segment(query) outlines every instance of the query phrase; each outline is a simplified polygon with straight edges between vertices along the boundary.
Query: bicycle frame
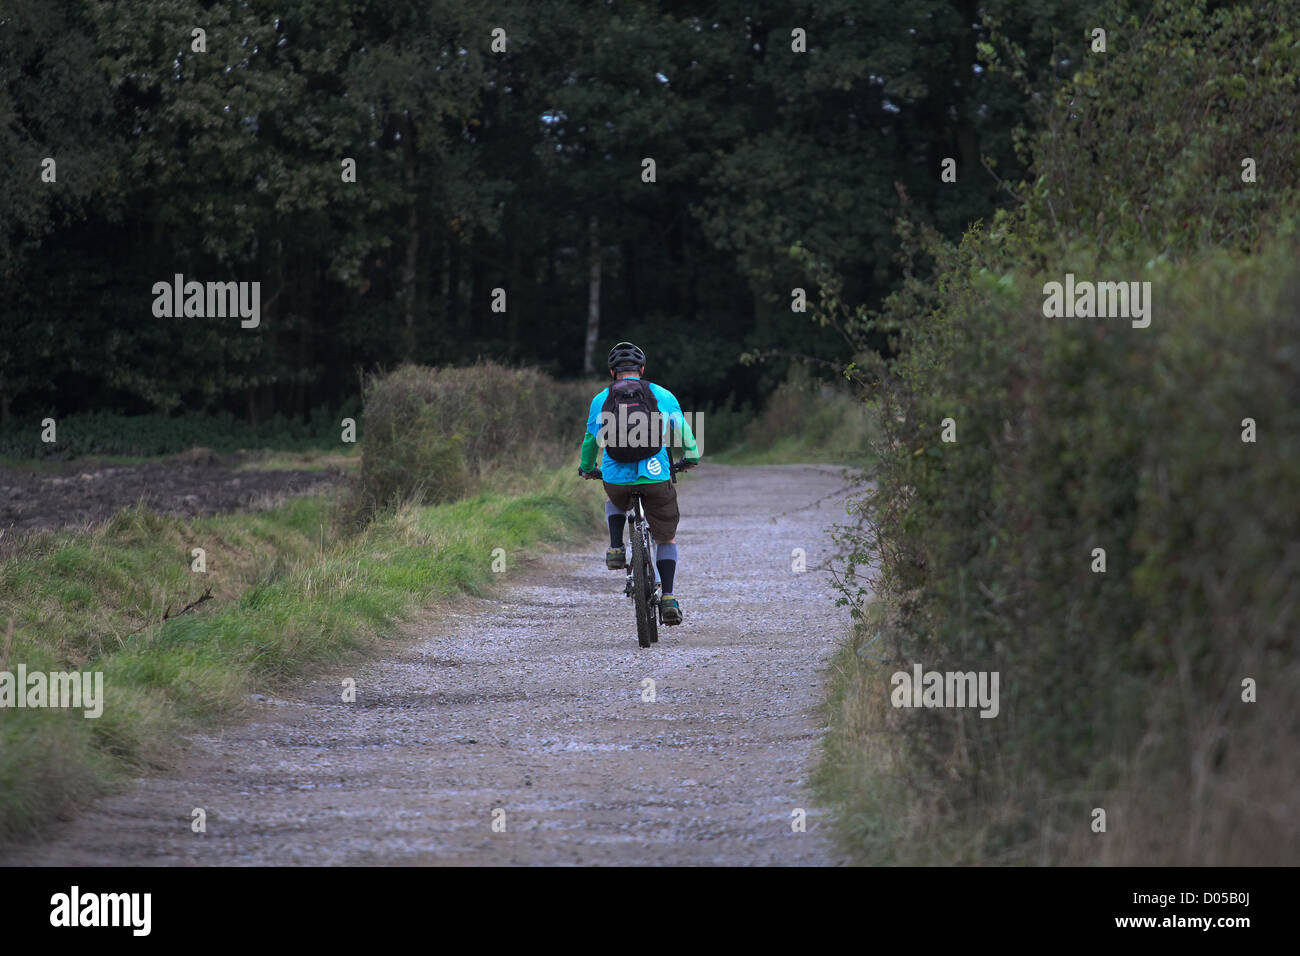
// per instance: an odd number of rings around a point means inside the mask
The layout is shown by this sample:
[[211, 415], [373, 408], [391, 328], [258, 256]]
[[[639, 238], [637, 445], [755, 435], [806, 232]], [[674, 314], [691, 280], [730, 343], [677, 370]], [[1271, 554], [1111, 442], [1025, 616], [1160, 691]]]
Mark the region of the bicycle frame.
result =
[[[655, 544], [644, 513], [643, 495], [635, 490], [631, 496], [631, 507], [626, 513], [631, 555], [627, 565], [624, 594], [632, 598], [637, 611], [638, 623], [638, 639], [640, 646], [645, 647], [658, 641], [658, 626], [660, 622], [659, 596], [661, 592], [656, 565], [653, 557]], [[644, 583], [638, 582], [638, 566]], [[646, 592], [638, 596], [639, 585]]]
[[[658, 641], [658, 625], [662, 623], [662, 614], [659, 603], [662, 598], [662, 584], [659, 577], [655, 555], [657, 545], [650, 531], [644, 508], [643, 492], [634, 485], [630, 491], [631, 507], [624, 513], [631, 546], [631, 559], [627, 562], [624, 594], [632, 599], [636, 609], [639, 645], [644, 648]], [[669, 475], [672, 482], [676, 483], [676, 472], [681, 469], [681, 462], [672, 462], [670, 453]], [[579, 466], [579, 476], [586, 478], [599, 479], [603, 478], [600, 468], [586, 473]]]
[[[644, 526], [646, 530], [648, 545], [651, 549], [652, 554], [656, 553], [658, 543], [648, 531], [648, 520], [645, 518], [641, 493], [634, 492], [632, 496], [632, 507], [625, 513], [626, 525], [629, 530], [629, 543], [631, 533], [640, 533], [640, 529]], [[629, 562], [627, 569], [627, 586], [624, 592], [631, 596], [631, 589], [632, 567]], [[656, 567], [655, 571], [656, 591], [658, 590], [658, 572]]]

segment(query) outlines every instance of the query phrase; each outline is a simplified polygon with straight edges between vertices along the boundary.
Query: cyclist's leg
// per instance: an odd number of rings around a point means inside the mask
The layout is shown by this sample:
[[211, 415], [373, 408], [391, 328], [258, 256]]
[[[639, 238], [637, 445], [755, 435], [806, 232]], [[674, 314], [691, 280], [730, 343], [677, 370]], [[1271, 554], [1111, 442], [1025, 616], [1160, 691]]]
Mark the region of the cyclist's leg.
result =
[[675, 541], [657, 543], [655, 554], [656, 563], [665, 594], [673, 594], [674, 573], [678, 557], [677, 547]]
[[646, 486], [645, 507], [650, 530], [657, 543], [656, 564], [662, 587], [660, 606], [661, 616], [665, 624], [680, 624], [683, 616], [674, 593], [674, 578], [679, 554], [675, 539], [680, 516], [675, 488], [669, 481]]
[[613, 485], [607, 483], [603, 483], [608, 499], [605, 505], [605, 510], [610, 533], [610, 546], [606, 554], [606, 567], [611, 570], [621, 570], [626, 568], [626, 551], [624, 543], [624, 529], [626, 521], [626, 512], [631, 504], [631, 495], [626, 486]]
[[607, 567], [612, 570], [620, 570], [626, 566], [626, 552], [624, 542], [624, 529], [626, 521], [626, 514], [607, 499], [605, 509], [610, 536], [610, 546], [607, 551], [606, 557]]
[[660, 600], [660, 614], [663, 622], [670, 625], [681, 624], [683, 616], [678, 599], [674, 593], [674, 576], [676, 565], [676, 547], [674, 543], [668, 543], [660, 546], [657, 553], [657, 564], [662, 590]]

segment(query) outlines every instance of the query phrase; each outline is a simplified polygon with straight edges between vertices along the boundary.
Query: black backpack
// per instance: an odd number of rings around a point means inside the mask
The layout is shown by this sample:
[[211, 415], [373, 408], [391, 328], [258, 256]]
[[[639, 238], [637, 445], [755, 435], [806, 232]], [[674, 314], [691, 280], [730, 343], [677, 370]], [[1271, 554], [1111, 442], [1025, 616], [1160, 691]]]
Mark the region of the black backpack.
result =
[[605, 440], [605, 449], [613, 460], [622, 463], [634, 463], [656, 456], [662, 448], [662, 422], [657, 401], [647, 382], [637, 379], [620, 379], [611, 385], [601, 409], [601, 430]]

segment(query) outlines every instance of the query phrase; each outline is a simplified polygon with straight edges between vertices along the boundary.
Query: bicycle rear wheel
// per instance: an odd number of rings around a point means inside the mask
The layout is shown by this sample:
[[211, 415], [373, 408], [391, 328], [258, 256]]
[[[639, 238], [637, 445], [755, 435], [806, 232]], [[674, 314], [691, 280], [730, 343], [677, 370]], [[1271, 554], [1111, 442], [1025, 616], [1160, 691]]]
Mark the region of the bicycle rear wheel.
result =
[[636, 614], [639, 647], [645, 648], [658, 639], [656, 610], [652, 605], [652, 597], [654, 589], [654, 576], [645, 527], [643, 521], [632, 529], [633, 597]]
[[652, 540], [647, 529], [645, 536], [647, 590], [648, 616], [650, 624], [649, 630], [651, 643], [658, 643], [658, 625], [659, 621], [658, 604], [655, 598], [658, 587], [658, 581], [654, 564], [655, 554]]

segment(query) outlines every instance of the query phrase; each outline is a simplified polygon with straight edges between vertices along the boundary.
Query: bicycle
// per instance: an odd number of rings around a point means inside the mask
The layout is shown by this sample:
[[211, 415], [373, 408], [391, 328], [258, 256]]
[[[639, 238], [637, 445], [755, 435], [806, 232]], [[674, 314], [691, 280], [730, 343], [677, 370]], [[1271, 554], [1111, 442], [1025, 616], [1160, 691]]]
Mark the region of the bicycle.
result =
[[[644, 493], [635, 485], [631, 485], [631, 508], [626, 512], [627, 526], [632, 545], [631, 558], [627, 566], [624, 593], [633, 599], [636, 616], [639, 648], [647, 648], [658, 641], [658, 626], [662, 621], [659, 606], [661, 591], [653, 556], [652, 538], [644, 512], [642, 498]], [[670, 477], [675, 484], [677, 472], [684, 470], [684, 462], [670, 462]], [[579, 475], [584, 478], [603, 479], [602, 471], [598, 468], [586, 473], [579, 468]]]

